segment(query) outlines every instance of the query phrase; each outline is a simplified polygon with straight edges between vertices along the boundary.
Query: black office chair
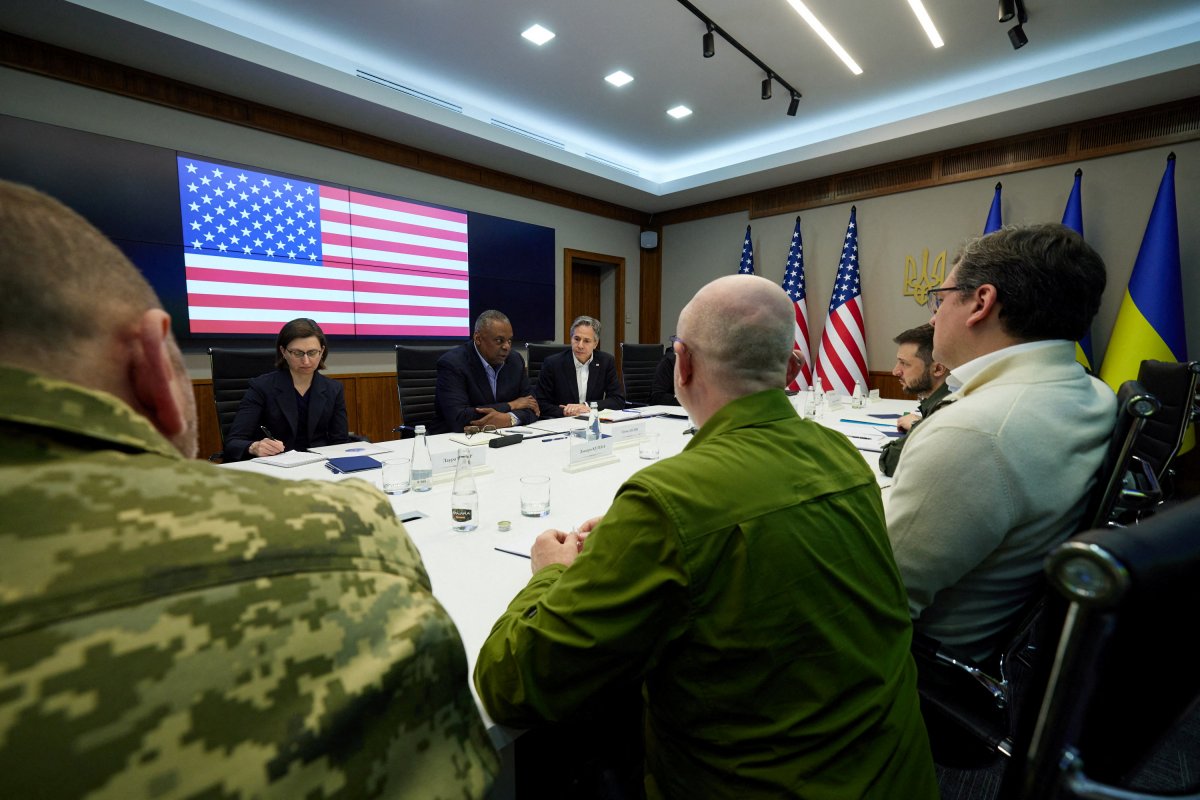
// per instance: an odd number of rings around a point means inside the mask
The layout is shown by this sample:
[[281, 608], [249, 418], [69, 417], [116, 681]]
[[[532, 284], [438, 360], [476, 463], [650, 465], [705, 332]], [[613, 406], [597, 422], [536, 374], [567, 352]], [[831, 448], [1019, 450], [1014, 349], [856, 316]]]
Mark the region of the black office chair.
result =
[[1085, 530], [1132, 521], [1134, 516], [1152, 507], [1161, 501], [1162, 493], [1151, 465], [1137, 456], [1147, 427], [1161, 411], [1161, 403], [1137, 381], [1125, 381], [1118, 391], [1118, 416], [1115, 428], [1097, 477], [1097, 485], [1084, 516]]
[[1200, 376], [1200, 362], [1167, 362], [1144, 360], [1139, 370], [1138, 381], [1161, 401], [1161, 412], [1148, 422], [1135, 450], [1136, 455], [1151, 466], [1165, 496], [1170, 496], [1173, 481], [1170, 466], [1181, 446], [1188, 427], [1200, 417], [1196, 404], [1197, 381]]
[[625, 389], [627, 405], [649, 405], [654, 375], [658, 365], [664, 354], [663, 344], [640, 344], [622, 343], [622, 376]]
[[[222, 446], [224, 448], [227, 435], [248, 387], [250, 379], [271, 371], [275, 368], [276, 351], [272, 348], [227, 348], [213, 347], [208, 349], [212, 379], [213, 393]], [[223, 452], [210, 455], [210, 460], [217, 461], [223, 459]]]
[[[1011, 631], [994, 664], [977, 664], [930, 637], [914, 633], [913, 651], [918, 665], [919, 693], [936, 760], [940, 765], [957, 769], [990, 769], [996, 757], [1011, 757], [1017, 730], [1031, 703], [1037, 700], [1038, 681], [1045, 679], [1046, 656], [1054, 630], [1046, 624], [1043, 586], [1030, 600], [1020, 622]], [[1114, 524], [1118, 513], [1158, 502], [1152, 471], [1140, 487], [1129, 484], [1130, 467], [1146, 472], [1133, 454], [1140, 433], [1159, 408], [1158, 401], [1135, 381], [1127, 381], [1118, 392], [1117, 418], [1079, 529], [1084, 530]]]
[[422, 346], [396, 345], [397, 384], [402, 423], [395, 431], [400, 433], [402, 439], [412, 435], [412, 429], [417, 425], [429, 425], [436, 415], [435, 392], [438, 359], [455, 346]]
[[[1021, 746], [1004, 788], [1004, 796], [1040, 800], [1067, 798], [1124, 798], [1177, 797], [1197, 789], [1195, 744], [1181, 746], [1166, 763], [1190, 760], [1173, 779], [1136, 770], [1137, 765], [1183, 722], [1183, 732], [1195, 737], [1197, 701], [1200, 696], [1191, 630], [1200, 610], [1200, 499], [1194, 499], [1133, 527], [1089, 531], [1058, 547], [1047, 560], [1046, 574], [1067, 605], [1050, 674], [1027, 745]], [[1162, 794], [1150, 794], [1145, 783], [1160, 783]]]
[[541, 367], [546, 358], [570, 349], [570, 345], [552, 344], [526, 343], [528, 373], [531, 387], [536, 388], [540, 374]]

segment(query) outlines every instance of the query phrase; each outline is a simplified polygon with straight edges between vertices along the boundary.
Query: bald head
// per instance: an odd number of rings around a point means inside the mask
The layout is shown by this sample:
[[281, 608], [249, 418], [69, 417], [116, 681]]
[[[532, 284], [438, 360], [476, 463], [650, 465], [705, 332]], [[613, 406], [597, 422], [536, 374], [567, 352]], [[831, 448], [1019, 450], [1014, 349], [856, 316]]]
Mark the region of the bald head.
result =
[[109, 240], [78, 214], [48, 196], [27, 187], [0, 180], [0, 340], [4, 341], [5, 361], [37, 367], [40, 372], [59, 375], [70, 359], [79, 356], [83, 342], [102, 337], [116, 327], [128, 325], [147, 309], [160, 307], [157, 297], [138, 271]]
[[687, 347], [704, 366], [704, 372], [732, 398], [784, 385], [793, 343], [794, 316], [791, 302], [780, 287], [762, 277], [739, 274], [720, 278], [704, 286], [681, 312], [678, 327], [680, 337]]

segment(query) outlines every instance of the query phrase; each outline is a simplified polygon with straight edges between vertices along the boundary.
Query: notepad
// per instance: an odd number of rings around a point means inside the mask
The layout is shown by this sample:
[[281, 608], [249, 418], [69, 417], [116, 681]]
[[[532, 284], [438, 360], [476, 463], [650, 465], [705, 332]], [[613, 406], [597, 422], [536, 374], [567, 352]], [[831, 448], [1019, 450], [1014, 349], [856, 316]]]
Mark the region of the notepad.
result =
[[486, 445], [492, 440], [499, 437], [502, 434], [494, 432], [484, 432], [482, 431], [469, 437], [464, 433], [453, 434], [449, 436], [449, 441], [459, 445], [472, 447]]
[[348, 456], [329, 459], [326, 466], [332, 472], [341, 474], [357, 472], [381, 468], [383, 464], [376, 459], [369, 456]]
[[294, 467], [324, 461], [326, 456], [315, 452], [289, 450], [273, 456], [263, 457], [255, 459], [255, 463], [281, 467]]

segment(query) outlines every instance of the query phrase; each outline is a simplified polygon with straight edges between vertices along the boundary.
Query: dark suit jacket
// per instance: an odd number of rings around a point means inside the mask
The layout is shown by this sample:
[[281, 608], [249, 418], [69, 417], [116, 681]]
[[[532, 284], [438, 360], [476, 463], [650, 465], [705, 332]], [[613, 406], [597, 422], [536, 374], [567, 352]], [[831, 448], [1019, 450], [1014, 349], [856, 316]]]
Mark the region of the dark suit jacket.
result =
[[469, 341], [449, 351], [438, 360], [435, 390], [435, 417], [428, 429], [428, 433], [461, 432], [470, 421], [479, 417], [476, 407], [485, 407], [516, 414], [520, 424], [528, 424], [538, 419], [531, 409], [512, 411], [509, 406], [509, 401], [532, 394], [523, 359], [515, 350], [511, 351], [498, 376], [496, 394], [493, 398], [487, 375], [473, 342]]
[[[563, 417], [561, 405], [579, 403], [574, 354], [569, 350], [549, 356], [543, 363], [535, 393], [542, 418]], [[597, 402], [599, 409], [621, 409], [625, 407], [624, 391], [616, 369], [614, 356], [595, 349], [589, 371], [586, 395], [587, 402]]]
[[[298, 411], [295, 388], [288, 370], [282, 369], [252, 378], [227, 436], [223, 451], [224, 461], [251, 459], [248, 448], [253, 442], [265, 438], [259, 427], [264, 426], [289, 449], [293, 449], [298, 425]], [[348, 428], [343, 385], [316, 372], [308, 393], [308, 442], [311, 447], [349, 442]]]
[[676, 355], [672, 345], [667, 350], [664, 356], [657, 366], [655, 374], [653, 378], [650, 397], [649, 401], [651, 405], [680, 405], [675, 393], [675, 389], [673, 377]]

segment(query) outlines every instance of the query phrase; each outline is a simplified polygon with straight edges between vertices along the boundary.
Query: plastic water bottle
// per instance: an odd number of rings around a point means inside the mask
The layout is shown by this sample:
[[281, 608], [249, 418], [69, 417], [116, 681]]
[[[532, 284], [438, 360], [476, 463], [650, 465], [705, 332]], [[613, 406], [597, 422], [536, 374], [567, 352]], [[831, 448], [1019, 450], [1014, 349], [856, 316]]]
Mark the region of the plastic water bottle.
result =
[[807, 391], [807, 395], [805, 403], [805, 411], [807, 416], [815, 417], [819, 414], [818, 399], [815, 387], [810, 385]]
[[415, 429], [415, 436], [411, 464], [411, 472], [410, 485], [413, 492], [429, 492], [432, 488], [433, 468], [426, 435], [426, 427], [418, 424]]
[[472, 531], [478, 527], [478, 496], [471, 466], [471, 456], [468, 448], [461, 448], [458, 453], [457, 463], [451, 499], [451, 508], [452, 528], [456, 531]]
[[589, 404], [590, 408], [587, 429], [586, 439], [590, 441], [601, 439], [598, 403], [594, 401]]
[[856, 381], [851, 400], [851, 408], [862, 408], [864, 405], [865, 399], [862, 385], [860, 381]]

